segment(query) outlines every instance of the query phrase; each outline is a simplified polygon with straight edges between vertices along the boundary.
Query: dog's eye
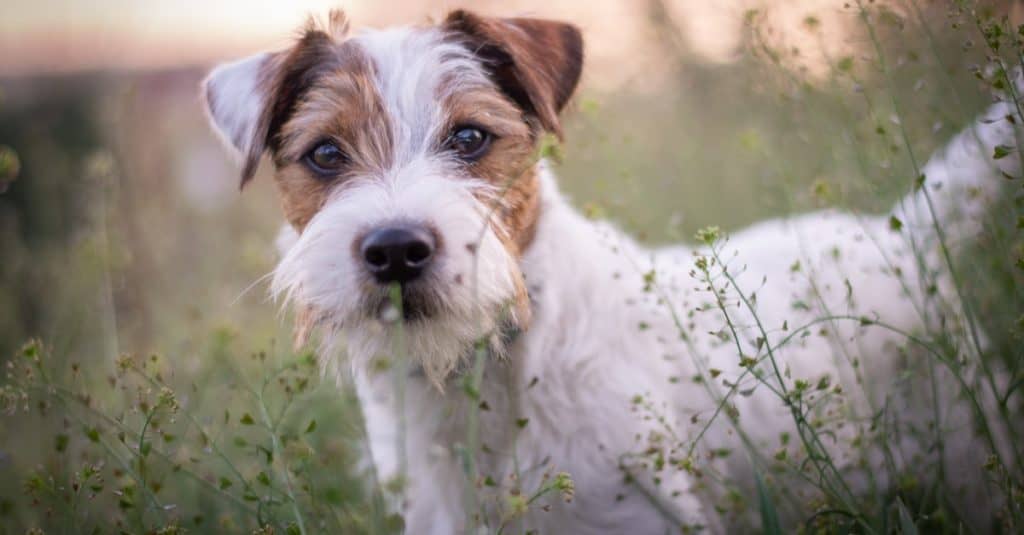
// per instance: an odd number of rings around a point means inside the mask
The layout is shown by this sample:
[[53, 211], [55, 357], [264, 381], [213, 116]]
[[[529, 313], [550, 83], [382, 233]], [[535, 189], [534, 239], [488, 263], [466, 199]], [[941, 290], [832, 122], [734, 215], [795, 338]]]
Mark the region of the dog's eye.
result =
[[323, 142], [312, 149], [304, 158], [308, 166], [318, 173], [325, 174], [330, 174], [336, 172], [346, 163], [347, 159], [344, 153], [335, 144], [328, 142]]
[[449, 138], [448, 143], [448, 147], [456, 152], [462, 160], [472, 161], [478, 159], [485, 153], [490, 144], [491, 135], [479, 128], [470, 126], [463, 126], [455, 129]]

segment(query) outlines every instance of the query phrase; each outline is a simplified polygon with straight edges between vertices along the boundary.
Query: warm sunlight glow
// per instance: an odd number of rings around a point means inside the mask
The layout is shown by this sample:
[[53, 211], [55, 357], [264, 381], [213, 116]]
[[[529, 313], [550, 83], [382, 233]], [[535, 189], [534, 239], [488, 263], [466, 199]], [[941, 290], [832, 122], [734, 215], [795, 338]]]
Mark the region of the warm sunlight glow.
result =
[[[770, 33], [765, 37], [769, 44], [791, 51], [799, 49], [792, 62], [813, 75], [828, 71], [822, 50], [833, 56], [850, 51], [849, 29], [855, 13], [841, 10], [834, 0], [788, 0], [777, 2], [758, 0], [665, 0], [665, 21], [677, 29], [679, 38], [670, 45], [662, 34], [652, 31], [650, 21], [658, 17], [652, 3], [617, 0], [590, 2], [583, 8], [578, 0], [516, 0], [512, 2], [485, 0], [471, 3], [436, 0], [355, 1], [317, 0], [276, 1], [210, 0], [98, 0], [86, 3], [63, 0], [10, 0], [0, 7], [0, 73], [152, 68], [209, 63], [257, 50], [282, 46], [310, 14], [321, 16], [333, 7], [343, 7], [357, 27], [416, 23], [438, 18], [454, 7], [468, 7], [487, 13], [511, 15], [521, 14], [575, 21], [585, 32], [588, 46], [588, 83], [597, 87], [654, 84], [670, 69], [664, 58], [679, 49], [710, 63], [735, 60], [745, 32], [744, 22], [752, 12]], [[816, 31], [807, 29], [808, 16], [818, 22]]]

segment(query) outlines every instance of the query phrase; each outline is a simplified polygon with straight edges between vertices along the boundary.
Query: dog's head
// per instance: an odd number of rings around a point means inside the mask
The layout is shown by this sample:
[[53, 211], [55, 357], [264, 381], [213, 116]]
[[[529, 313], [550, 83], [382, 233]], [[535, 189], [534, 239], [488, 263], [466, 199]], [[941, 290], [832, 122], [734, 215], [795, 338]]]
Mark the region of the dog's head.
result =
[[291, 49], [257, 55], [217, 67], [204, 82], [203, 93], [212, 124], [243, 160], [242, 186], [251, 178], [264, 152], [272, 158], [284, 213], [296, 236], [274, 273], [273, 289], [296, 304], [300, 341], [313, 325], [322, 325], [328, 347], [342, 334], [351, 356], [360, 360], [391, 352], [396, 330], [432, 380], [439, 384], [477, 342], [498, 339], [504, 326], [525, 328], [530, 316], [529, 299], [517, 261], [532, 239], [539, 208], [538, 147], [545, 132], [560, 135], [559, 114], [575, 89], [583, 63], [580, 31], [568, 24], [525, 18], [496, 19], [456, 10], [440, 24], [348, 34], [348, 24], [340, 12], [332, 13], [327, 27], [309, 26]]

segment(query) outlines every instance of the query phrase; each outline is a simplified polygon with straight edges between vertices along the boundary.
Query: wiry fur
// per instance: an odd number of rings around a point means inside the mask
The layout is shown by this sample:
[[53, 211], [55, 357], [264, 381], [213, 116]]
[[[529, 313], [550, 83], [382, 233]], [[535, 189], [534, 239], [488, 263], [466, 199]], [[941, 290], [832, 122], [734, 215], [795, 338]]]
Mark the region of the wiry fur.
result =
[[[318, 321], [325, 324], [323, 355], [338, 355], [336, 342], [342, 339], [356, 367], [371, 367], [370, 359], [404, 350], [391, 344], [400, 329], [408, 351], [413, 351], [429, 378], [440, 386], [478, 339], [489, 339], [499, 326], [513, 297], [519, 270], [487, 221], [488, 209], [478, 201], [478, 195], [491, 189], [489, 185], [474, 181], [449, 178], [424, 164], [407, 167], [386, 181], [366, 180], [338, 191], [316, 215], [276, 267], [272, 287], [274, 292], [320, 311]], [[429, 221], [438, 230], [446, 250], [444, 264], [430, 273], [424, 299], [432, 309], [430, 320], [398, 324], [381, 322], [380, 314], [389, 303], [388, 291], [362, 272], [349, 250], [360, 234], [375, 225], [395, 220]]]
[[[951, 288], [932, 220], [932, 208], [953, 244], [971, 238], [987, 203], [999, 193], [1000, 172], [1021, 173], [1016, 154], [993, 163], [993, 146], [1015, 144], [1010, 106], [997, 104], [927, 164], [923, 188], [900, 201], [891, 214], [906, 224], [901, 232], [892, 231], [889, 216], [866, 217], [829, 211], [765, 222], [737, 233], [713, 251], [686, 246], [647, 250], [610, 225], [585, 219], [560, 195], [551, 172], [508, 145], [495, 145], [492, 162], [467, 169], [438, 148], [453, 111], [444, 105], [455, 94], [491, 91], [493, 105], [474, 110], [484, 119], [517, 104], [520, 120], [531, 144], [568, 97], [554, 70], [519, 72], [498, 81], [493, 48], [482, 60], [475, 53], [504, 39], [502, 31], [543, 28], [553, 47], [574, 43], [572, 31], [486, 20], [460, 11], [446, 26], [365, 32], [345, 41], [345, 54], [365, 54], [375, 89], [364, 97], [379, 104], [389, 131], [386, 164], [370, 165], [322, 193], [309, 217], [281, 232], [282, 260], [274, 272], [273, 291], [301, 308], [300, 323], [321, 326], [321, 358], [334, 374], [350, 364], [365, 414], [373, 461], [384, 481], [406, 475], [400, 507], [409, 533], [459, 533], [479, 510], [467, 510], [466, 486], [485, 496], [494, 489], [466, 479], [456, 444], [466, 444], [470, 413], [480, 411], [478, 473], [500, 488], [534, 489], [553, 471], [568, 471], [578, 489], [571, 503], [550, 495], [513, 522], [542, 533], [667, 533], [686, 526], [722, 527], [713, 506], [721, 490], [710, 474], [748, 488], [771, 453], [790, 448], [781, 434], [793, 434], [793, 416], [766, 384], [791, 390], [799, 379], [824, 385], [831, 396], [816, 413], [830, 442], [824, 446], [861, 490], [888, 484], [884, 475], [938, 455], [918, 436], [890, 437], [891, 451], [875, 447], [878, 423], [895, 419], [898, 428], [938, 426], [948, 437], [945, 461], [958, 482], [976, 489], [981, 477], [977, 470], [952, 470], [975, 452], [970, 413], [955, 394], [957, 386], [948, 374], [938, 376], [940, 396], [905, 379], [904, 371], [922, 369], [921, 358], [901, 352], [907, 341], [889, 327], [912, 333], [941, 322], [961, 322], [958, 311], [944, 305]], [[361, 235], [377, 225], [406, 219], [431, 226], [441, 243], [436, 264], [413, 296], [428, 305], [428, 315], [404, 323], [388, 307], [388, 289], [374, 283], [360, 268], [353, 251]], [[252, 62], [215, 70], [208, 83], [214, 125], [244, 151], [251, 131], [242, 113], [253, 108]], [[478, 398], [453, 387], [463, 377], [481, 339], [485, 363]], [[316, 94], [299, 101], [280, 150], [287, 154], [291, 138], [318, 135], [303, 114]], [[712, 272], [728, 268], [741, 292], [718, 279], [712, 292], [694, 269], [695, 257], [710, 258]], [[517, 75], [542, 89], [516, 99], [502, 84], [522, 84]], [[734, 390], [729, 412], [704, 429], [719, 405], [715, 397]], [[485, 501], [479, 519], [495, 527], [500, 513]], [[500, 217], [512, 190], [518, 198], [517, 217]], [[533, 313], [532, 327], [513, 337], [508, 325], [526, 326], [525, 314]], [[795, 481], [789, 491], [808, 500], [812, 489]], [[579, 59], [579, 50], [553, 53], [551, 61]], [[559, 101], [528, 102], [552, 87]], [[772, 375], [765, 349], [771, 347], [781, 375]], [[700, 437], [694, 458], [680, 447]], [[916, 282], [934, 278], [937, 296]], [[524, 69], [543, 55], [528, 49]], [[296, 164], [279, 153], [279, 172]], [[312, 86], [330, 89], [331, 72]], [[754, 381], [747, 369], [758, 369], [768, 383]], [[652, 460], [660, 454], [672, 464], [666, 470]], [[941, 421], [934, 422], [934, 404], [943, 407]], [[212, 104], [239, 98], [229, 109]], [[508, 180], [521, 180], [518, 191], [507, 188]], [[509, 170], [529, 162], [522, 175]], [[514, 47], [529, 47], [520, 34]]]

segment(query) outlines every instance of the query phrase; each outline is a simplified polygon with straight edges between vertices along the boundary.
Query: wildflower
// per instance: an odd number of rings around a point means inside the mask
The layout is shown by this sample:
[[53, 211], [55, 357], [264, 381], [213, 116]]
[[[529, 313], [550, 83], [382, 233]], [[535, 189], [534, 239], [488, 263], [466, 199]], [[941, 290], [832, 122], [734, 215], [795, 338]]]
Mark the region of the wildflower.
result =
[[160, 407], [164, 407], [172, 412], [176, 412], [180, 408], [173, 391], [167, 387], [162, 387], [159, 393], [157, 405]]
[[567, 502], [571, 502], [574, 495], [574, 483], [567, 472], [559, 472], [555, 477], [552, 483], [552, 488], [560, 492], [563, 498]]
[[715, 226], [709, 226], [698, 230], [695, 235], [695, 239], [700, 243], [710, 245], [718, 241], [721, 236], [721, 231], [719, 227]]

